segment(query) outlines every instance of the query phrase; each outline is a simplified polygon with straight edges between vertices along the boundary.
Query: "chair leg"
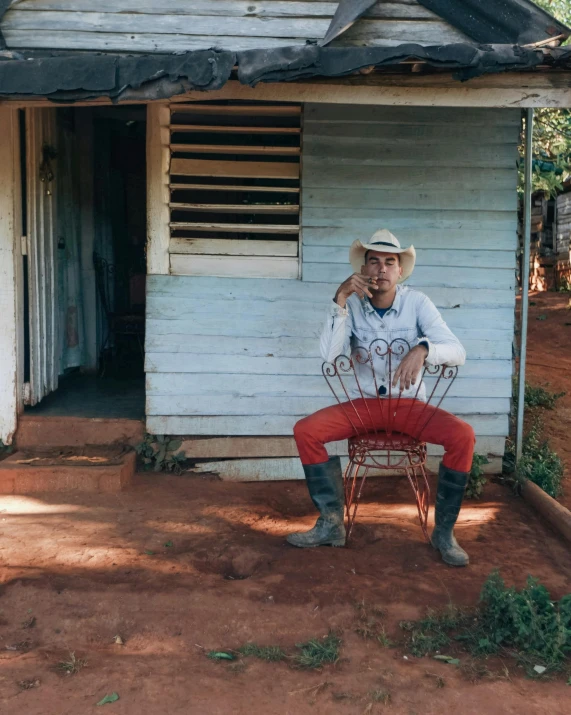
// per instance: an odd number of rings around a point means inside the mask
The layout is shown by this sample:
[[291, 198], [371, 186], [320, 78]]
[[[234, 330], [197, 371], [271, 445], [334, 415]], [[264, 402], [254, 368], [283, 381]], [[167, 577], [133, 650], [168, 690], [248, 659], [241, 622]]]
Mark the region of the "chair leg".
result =
[[430, 543], [427, 524], [430, 499], [430, 489], [427, 478], [425, 469], [423, 464], [417, 465], [413, 465], [409, 457], [410, 463], [406, 470], [408, 480], [414, 493], [415, 497], [421, 529], [427, 542]]
[[369, 467], [365, 467], [361, 477], [359, 475], [364, 461], [354, 462], [349, 461], [344, 477], [345, 497], [345, 501], [347, 520], [347, 541], [351, 536], [365, 481], [369, 471]]

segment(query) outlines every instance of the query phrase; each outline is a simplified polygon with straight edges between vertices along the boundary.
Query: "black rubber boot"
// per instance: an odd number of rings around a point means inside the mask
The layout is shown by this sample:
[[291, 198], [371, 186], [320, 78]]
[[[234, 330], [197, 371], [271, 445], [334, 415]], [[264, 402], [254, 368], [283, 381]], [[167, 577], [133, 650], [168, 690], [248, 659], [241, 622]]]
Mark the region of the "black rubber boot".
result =
[[344, 498], [343, 481], [340, 461], [339, 457], [331, 457], [328, 462], [303, 466], [309, 492], [314, 505], [321, 514], [312, 530], [306, 532], [290, 534], [287, 538], [288, 542], [296, 547], [309, 548], [323, 545], [338, 546], [344, 546], [346, 541], [346, 532], [344, 524]]
[[454, 566], [466, 566], [469, 562], [468, 554], [460, 547], [455, 538], [453, 530], [459, 514], [469, 474], [449, 469], [441, 464], [439, 470], [439, 475], [435, 507], [435, 528], [431, 537], [431, 542], [434, 547], [439, 550], [445, 563]]

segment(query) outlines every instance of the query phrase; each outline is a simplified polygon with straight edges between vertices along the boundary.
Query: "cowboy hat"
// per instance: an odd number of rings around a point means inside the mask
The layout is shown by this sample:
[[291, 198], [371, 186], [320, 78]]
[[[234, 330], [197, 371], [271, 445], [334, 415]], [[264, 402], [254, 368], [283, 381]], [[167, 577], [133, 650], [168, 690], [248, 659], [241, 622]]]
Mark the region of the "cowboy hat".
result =
[[398, 240], [391, 232], [386, 229], [381, 229], [374, 233], [369, 242], [364, 244], [359, 240], [355, 240], [350, 248], [349, 255], [349, 259], [354, 271], [359, 273], [365, 262], [365, 255], [368, 250], [386, 253], [400, 254], [400, 264], [402, 268], [402, 276], [399, 278], [398, 283], [405, 281], [412, 273], [415, 265], [416, 253], [413, 245], [406, 248], [402, 248]]

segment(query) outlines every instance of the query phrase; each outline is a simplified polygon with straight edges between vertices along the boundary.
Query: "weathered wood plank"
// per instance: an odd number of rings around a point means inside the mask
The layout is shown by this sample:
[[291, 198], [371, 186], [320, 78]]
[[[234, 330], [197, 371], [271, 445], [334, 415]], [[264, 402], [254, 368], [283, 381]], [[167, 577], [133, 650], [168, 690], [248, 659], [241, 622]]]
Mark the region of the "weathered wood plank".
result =
[[454, 230], [511, 230], [515, 233], [517, 229], [517, 219], [513, 212], [486, 212], [449, 210], [444, 207], [439, 210], [398, 210], [382, 209], [376, 210], [355, 208], [350, 213], [345, 209], [337, 209], [333, 207], [328, 211], [309, 207], [304, 213], [303, 220], [304, 227], [329, 227], [339, 229], [354, 227], [358, 231], [368, 231], [370, 236], [381, 226], [388, 226], [395, 232], [404, 228], [418, 228]]
[[[179, 298], [199, 298], [205, 295], [224, 295], [227, 300], [242, 299], [278, 303], [285, 301], [314, 303], [318, 311], [322, 308], [324, 314], [332, 299], [330, 283], [304, 283], [281, 280], [252, 279], [244, 280], [233, 278], [197, 277], [175, 277], [149, 276], [147, 284], [147, 292], [150, 299], [154, 295], [173, 295]], [[451, 308], [456, 305], [482, 308], [487, 307], [515, 307], [515, 293], [513, 289], [481, 289], [473, 291], [467, 291], [452, 287], [432, 287], [417, 285], [416, 289], [426, 293], [433, 301], [438, 308]]]
[[197, 222], [185, 222], [179, 221], [170, 223], [170, 227], [174, 230], [211, 231], [234, 233], [281, 234], [286, 235], [290, 235], [299, 233], [299, 226], [292, 224], [251, 224], [245, 223], [241, 224], [231, 223]]
[[436, 124], [448, 126], [453, 131], [456, 126], [481, 126], [488, 130], [491, 125], [495, 127], [505, 126], [516, 127], [521, 126], [521, 112], [517, 109], [505, 109], [472, 107], [468, 108], [448, 107], [423, 107], [421, 115], [410, 107], [397, 107], [377, 106], [370, 104], [363, 106], [356, 113], [354, 104], [325, 104], [308, 102], [304, 105], [304, 122], [310, 125], [314, 122], [327, 123], [347, 123], [351, 125], [363, 126], [368, 123], [396, 125], [397, 128], [406, 125], [431, 125]]
[[300, 193], [300, 187], [285, 187], [251, 186], [245, 185], [241, 186], [231, 185], [187, 183], [171, 183], [170, 186], [171, 191], [188, 191], [201, 190], [227, 192], [252, 192], [275, 193], [292, 193], [296, 194]]
[[[517, 235], [515, 231], [508, 230], [500, 231], [486, 231], [462, 229], [399, 228], [397, 237], [403, 246], [412, 244], [420, 251], [428, 252], [435, 249], [448, 249], [453, 247], [454, 251], [473, 249], [476, 244], [484, 251], [510, 251], [514, 254], [517, 247]], [[327, 227], [304, 227], [303, 234], [303, 242], [306, 252], [309, 247], [318, 247], [322, 249], [326, 247], [342, 247], [348, 259], [348, 249], [354, 239], [359, 239], [366, 243], [372, 236], [365, 231], [358, 232], [354, 229]]]
[[[333, 17], [338, 3], [317, 1], [309, 2], [285, 0], [263, 0], [253, 3], [249, 0], [194, 0], [191, 4], [186, 0], [155, 0], [151, 3], [142, 3], [138, 0], [99, 0], [97, 7], [98, 13], [135, 12], [141, 14], [241, 17], [251, 16], [260, 17]], [[366, 16], [371, 17], [402, 19], [434, 19], [435, 14], [413, 1], [403, 2], [397, 0], [393, 2], [380, 2], [367, 12]], [[87, 12], [93, 10], [93, 3], [88, 0], [18, 0], [10, 12], [48, 10], [64, 12], [80, 11]]]
[[[147, 431], [152, 434], [195, 435], [261, 436], [266, 435], [276, 436], [283, 435], [291, 435], [294, 425], [297, 420], [296, 416], [262, 415], [254, 415], [241, 418], [234, 416], [200, 417], [170, 416], [148, 416], [146, 421]], [[508, 415], [466, 415], [462, 417], [473, 427], [477, 435], [505, 437], [508, 433]]]
[[[449, 267], [445, 272], [438, 266], [417, 266], [408, 282], [411, 287], [419, 286], [452, 287], [475, 289], [487, 288], [496, 289], [512, 289], [515, 284], [515, 273], [513, 269], [501, 269]], [[323, 263], [303, 263], [303, 281], [330, 282], [338, 285], [349, 276], [347, 265]]]
[[[293, 397], [322, 397], [328, 395], [332, 398], [329, 388], [321, 375], [300, 376], [296, 375], [284, 375], [277, 379], [271, 375], [242, 375], [237, 379], [227, 382], [218, 378], [208, 381], [203, 374], [178, 373], [176, 380], [172, 380], [172, 374], [162, 373], [149, 373], [146, 379], [147, 396], [153, 395], [184, 396], [231, 397], [235, 399], [239, 397], [261, 398], [266, 397], [286, 398]], [[461, 372], [450, 388], [448, 397], [467, 397], [474, 400], [474, 395], [481, 397], [510, 397], [512, 393], [512, 385], [511, 378], [463, 378]], [[426, 383], [431, 385], [435, 382], [433, 378], [427, 378]]]
[[380, 171], [377, 166], [356, 165], [337, 169], [331, 166], [325, 173], [320, 166], [303, 166], [303, 188], [362, 188], [384, 190], [394, 190], [406, 188], [411, 191], [417, 190], [448, 191], [452, 185], [460, 191], [480, 189], [484, 191], [504, 190], [508, 189], [515, 190], [516, 185], [516, 177], [513, 167], [500, 169], [490, 172], [488, 167], [455, 167], [409, 166], [405, 167], [391, 166], [390, 171]]
[[[179, 320], [186, 316], [196, 316], [199, 321], [212, 318], [218, 321], [236, 322], [245, 316], [259, 321], [261, 330], [268, 328], [277, 321], [295, 316], [296, 320], [307, 322], [311, 326], [321, 328], [325, 320], [325, 306], [316, 306], [310, 302], [304, 303], [292, 303], [284, 301], [266, 302], [215, 296], [209, 301], [197, 302], [195, 298], [152, 295], [147, 302], [147, 319]], [[484, 309], [458, 306], [457, 308], [442, 308], [440, 313], [451, 328], [484, 329], [491, 325], [497, 328], [512, 331], [514, 320], [514, 307], [491, 307]]]
[[431, 190], [427, 187], [423, 190], [399, 190], [371, 189], [363, 185], [361, 188], [305, 188], [303, 195], [304, 208], [327, 208], [334, 206], [338, 209], [345, 208], [351, 210], [357, 205], [361, 209], [381, 209], [402, 210], [413, 209], [442, 210], [444, 206], [448, 210], [491, 211], [517, 211], [517, 194], [515, 186], [510, 189], [484, 190], [479, 189], [463, 190]]
[[217, 161], [173, 158], [171, 164], [171, 176], [219, 176], [233, 178], [248, 178], [295, 179], [299, 178], [300, 168], [299, 163], [286, 162], [223, 161]]
[[[258, 127], [254, 126], [239, 126], [191, 124], [170, 124], [171, 134], [202, 133], [208, 133], [213, 134], [218, 133], [231, 134], [235, 133], [242, 134], [270, 134], [274, 135], [289, 134], [297, 134], [301, 133], [301, 127], [288, 127], [262, 126]], [[252, 107], [252, 114], [255, 114], [255, 107]]]
[[[180, 373], [208, 373], [211, 380], [215, 374], [233, 375], [237, 374], [292, 375], [321, 375], [321, 360], [316, 356], [307, 357], [301, 354], [297, 357], [279, 357], [270, 353], [260, 357], [229, 353], [225, 355], [215, 354], [203, 354], [194, 344], [195, 337], [191, 337], [186, 350], [177, 352], [165, 350], [145, 353], [145, 372]], [[511, 378], [513, 369], [511, 360], [484, 360], [468, 359], [465, 365], [459, 369], [463, 377]]]
[[296, 156], [300, 156], [300, 148], [293, 146], [261, 146], [214, 144], [197, 144], [191, 143], [185, 144], [175, 143], [171, 143], [170, 147], [172, 152], [184, 154], [208, 154], [259, 155], [273, 155]]
[[[293, 415], [299, 418], [331, 405], [337, 404], [331, 395], [306, 397], [288, 396], [276, 397], [254, 396], [235, 396], [232, 392], [225, 395], [207, 396], [185, 395], [162, 395], [146, 394], [146, 415], [182, 416], [255, 415], [264, 414]], [[471, 414], [501, 414], [509, 412], [511, 401], [507, 398], [488, 397], [483, 398], [461, 397], [446, 397], [442, 404], [442, 408], [458, 415]], [[232, 381], [227, 378], [226, 383], [231, 385]], [[280, 382], [281, 378], [277, 378], [276, 383]]]
[[[46, 32], [56, 31], [106, 33], [123, 33], [168, 34], [213, 36], [292, 38], [320, 39], [324, 37], [330, 24], [329, 18], [295, 17], [235, 17], [224, 15], [213, 16], [169, 14], [151, 15], [134, 12], [107, 13], [74, 11], [70, 12], [57, 12], [38, 10], [32, 12], [11, 12], [4, 16], [2, 26], [7, 32], [30, 30]], [[466, 37], [445, 22], [438, 19], [425, 20], [418, 23], [396, 20], [361, 19], [359, 23], [344, 34], [341, 44], [350, 44], [351, 40], [394, 40], [442, 43], [463, 41]]]
[[[279, 48], [284, 46], [293, 47], [307, 44], [307, 37], [291, 37], [247, 36], [231, 37], [220, 35], [202, 35], [134, 33], [126, 32], [84, 32], [69, 30], [50, 30], [42, 33], [35, 29], [21, 30], [2, 29], [7, 45], [14, 49], [99, 50], [109, 52], [187, 52], [193, 50], [209, 50], [213, 48], [235, 52]], [[529, 92], [524, 89], [507, 94], [503, 90], [494, 96], [484, 93], [478, 103], [487, 106], [526, 106], [526, 100], [533, 106], [541, 107], [550, 103], [558, 107], [566, 101], [558, 97], [550, 98], [547, 92], [529, 101]], [[397, 47], [411, 38], [405, 37], [401, 39], [381, 39], [365, 43], [381, 47]], [[295, 88], [295, 98], [283, 97], [288, 101], [316, 101], [316, 92], [300, 91]], [[446, 92], [455, 96], [455, 103], [462, 106], [467, 104], [465, 87], [458, 87], [459, 92]], [[439, 102], [433, 92], [421, 92], [423, 105]], [[353, 101], [348, 93], [342, 96], [342, 102]], [[425, 43], [419, 41], [418, 44], [437, 44], [438, 40], [433, 39]], [[402, 103], [409, 106], [412, 100], [407, 96]], [[354, 44], [361, 47], [364, 41], [357, 39]], [[277, 91], [281, 98], [282, 91], [281, 87]], [[248, 97], [255, 100], [259, 97]], [[331, 101], [329, 97], [323, 101]]]
[[[446, 250], [440, 249], [431, 249], [417, 248], [417, 264], [425, 266], [446, 266], [492, 268], [506, 268], [515, 269], [516, 261], [515, 250]], [[344, 264], [348, 271], [352, 270], [348, 261], [348, 251], [346, 246], [341, 247], [304, 245], [304, 262], [309, 263], [335, 263]], [[448, 245], [448, 249], [455, 245], [452, 240]]]
[[169, 206], [169, 169], [170, 161], [168, 124], [170, 120], [170, 113], [168, 103], [150, 103], [147, 107], [147, 125], [146, 148], [147, 178], [147, 271], [148, 275], [169, 273], [169, 241], [170, 237], [169, 224], [170, 219]]
[[444, 153], [440, 142], [415, 145], [414, 152], [410, 152], [410, 147], [392, 144], [389, 136], [384, 143], [379, 142], [373, 149], [365, 144], [350, 142], [344, 142], [341, 138], [333, 140], [328, 138], [322, 140], [314, 139], [304, 144], [304, 167], [359, 166], [417, 166], [420, 162], [434, 166], [435, 173], [441, 167], [459, 167], [463, 168], [492, 166], [502, 169], [512, 168], [518, 157], [516, 145], [511, 144], [472, 146], [459, 142]]
[[263, 277], [285, 279], [283, 278], [297, 279], [299, 275], [299, 258], [282, 257], [248, 256], [234, 256], [230, 257], [220, 256], [192, 255], [176, 254], [170, 253], [170, 272], [174, 275], [205, 276], [236, 276], [258, 278]]
[[285, 256], [296, 257], [298, 253], [298, 241], [280, 241], [225, 239], [171, 238], [169, 246], [170, 254], [199, 254], [235, 256]]
[[[230, 459], [284, 457], [298, 457], [298, 451], [293, 437], [216, 437], [205, 439], [199, 437], [183, 439], [181, 449], [185, 454], [187, 458], [200, 459]], [[479, 454], [498, 456], [503, 456], [505, 449], [505, 440], [501, 437], [494, 437], [482, 436], [477, 438], [475, 451]], [[347, 441], [328, 443], [327, 450], [330, 455], [347, 455]], [[427, 445], [428, 454], [432, 456], [439, 456], [443, 454], [443, 448], [436, 445]]]
[[304, 142], [311, 143], [316, 141], [322, 144], [341, 138], [345, 145], [366, 145], [372, 147], [379, 146], [383, 147], [387, 144], [400, 144], [403, 151], [413, 142], [421, 146], [427, 143], [440, 142], [445, 138], [448, 147], [453, 147], [458, 144], [472, 147], [484, 143], [490, 146], [499, 145], [518, 145], [520, 124], [497, 125], [491, 121], [486, 124], [471, 124], [469, 118], [464, 122], [464, 117], [458, 117], [458, 123], [451, 117], [441, 123], [432, 123], [423, 120], [423, 115], [418, 116], [416, 123], [395, 124], [391, 121], [383, 122], [363, 121], [360, 116], [354, 122], [336, 121], [330, 116], [325, 121], [316, 121], [306, 114], [304, 118]]
[[[197, 474], [216, 474], [224, 481], [248, 482], [301, 480], [305, 478], [301, 462], [297, 458], [283, 459], [248, 459], [228, 460], [198, 464], [189, 470]], [[485, 474], [496, 474], [501, 472], [502, 465], [500, 457], [492, 457], [489, 463], [483, 466]], [[427, 462], [428, 470], [434, 472], [438, 471], [439, 457], [429, 456]], [[376, 470], [371, 470], [370, 477], [380, 476], [386, 478], [387, 473]], [[416, 508], [411, 500], [409, 507], [411, 516], [416, 516]], [[403, 472], [396, 472], [396, 478], [406, 479]], [[341, 457], [342, 469], [347, 465], [347, 458]], [[377, 518], [379, 522], [383, 522], [382, 510], [380, 510]]]
[[[191, 332], [187, 335], [174, 333], [165, 331], [155, 334], [153, 325], [146, 334], [146, 350], [150, 353], [168, 352], [177, 353], [187, 353], [190, 341], [195, 352], [202, 351], [210, 355], [249, 355], [257, 357], [265, 357], [269, 356], [297, 358], [310, 357], [321, 363], [318, 341], [315, 337], [273, 337], [255, 338], [235, 336], [197, 335]], [[470, 359], [477, 360], [512, 360], [512, 341], [499, 341], [493, 338], [487, 339], [471, 338], [463, 335], [462, 342]]]
[[217, 116], [221, 115], [242, 116], [250, 117], [255, 115], [260, 116], [301, 116], [301, 105], [266, 105], [262, 104], [252, 105], [228, 104], [206, 104], [199, 102], [188, 102], [186, 103], [177, 103], [172, 105], [172, 116], [186, 113]]
[[289, 205], [281, 204], [212, 204], [172, 202], [169, 205], [172, 210], [199, 212], [221, 213], [244, 214], [295, 214], [299, 213], [300, 205], [293, 204]]
[[[244, 316], [240, 319], [229, 320], [227, 316], [217, 315], [210, 316], [206, 313], [198, 313], [188, 317], [170, 320], [147, 318], [147, 328], [157, 334], [163, 335], [176, 334], [235, 337], [245, 336], [252, 337], [310, 337], [318, 340], [322, 327], [322, 320], [314, 318], [304, 320], [294, 318], [282, 318], [275, 321], [259, 316]], [[511, 341], [511, 330], [509, 325], [502, 329], [497, 326], [483, 328], [465, 327], [454, 327], [454, 332], [461, 341], [465, 338], [487, 340]], [[286, 265], [294, 259], [271, 259], [276, 262], [283, 261]], [[250, 258], [253, 263], [264, 261], [260, 257]]]

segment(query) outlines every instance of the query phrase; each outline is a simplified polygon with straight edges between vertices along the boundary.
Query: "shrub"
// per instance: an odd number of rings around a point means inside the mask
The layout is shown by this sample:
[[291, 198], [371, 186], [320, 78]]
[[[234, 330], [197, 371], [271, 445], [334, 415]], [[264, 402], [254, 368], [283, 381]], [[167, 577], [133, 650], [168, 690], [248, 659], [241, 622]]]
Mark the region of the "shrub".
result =
[[465, 493], [465, 497], [469, 499], [479, 499], [482, 493], [484, 487], [487, 481], [482, 465], [490, 463], [486, 456], [475, 454], [474, 453], [472, 465], [467, 484]]
[[519, 482], [528, 479], [536, 484], [552, 497], [556, 498], [562, 494], [562, 482], [564, 471], [563, 463], [559, 457], [550, 447], [547, 439], [541, 437], [541, 422], [537, 419], [533, 426], [524, 437], [522, 447], [522, 456], [516, 466], [516, 477]]

